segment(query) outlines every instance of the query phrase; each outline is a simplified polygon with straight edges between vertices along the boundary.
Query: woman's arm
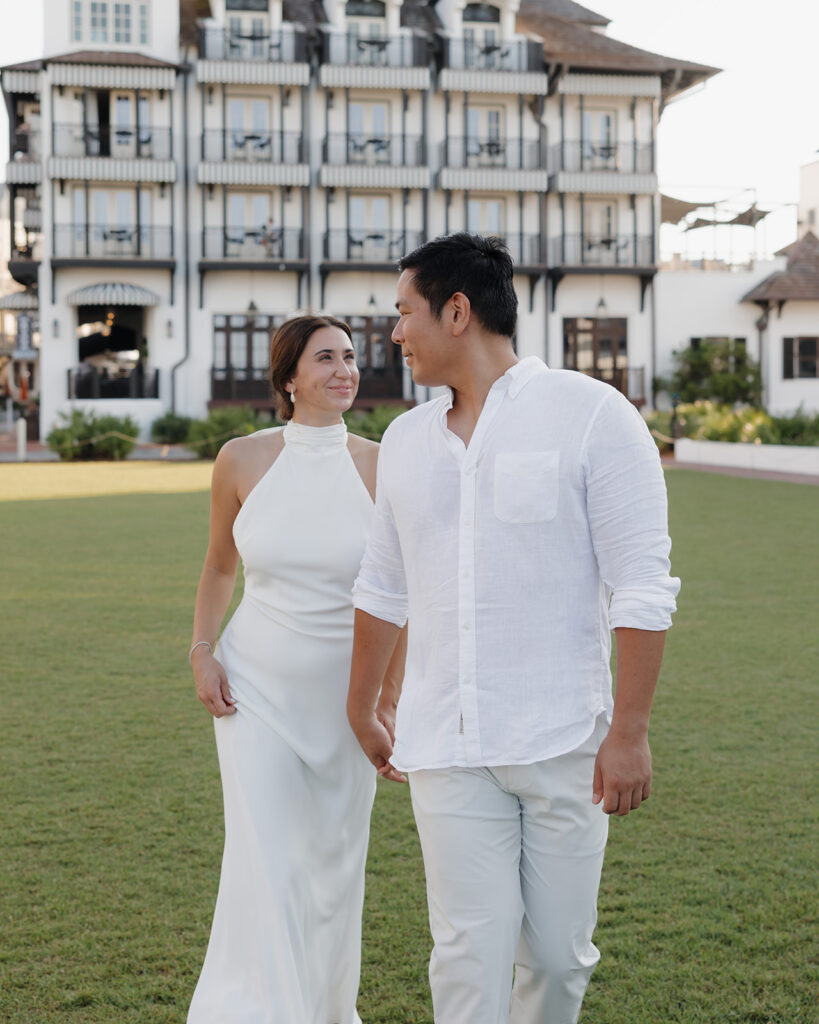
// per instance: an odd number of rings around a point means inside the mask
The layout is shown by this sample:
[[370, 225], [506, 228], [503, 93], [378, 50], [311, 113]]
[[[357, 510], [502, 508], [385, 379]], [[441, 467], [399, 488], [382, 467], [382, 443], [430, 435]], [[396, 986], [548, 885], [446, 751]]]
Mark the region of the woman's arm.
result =
[[237, 490], [237, 469], [236, 444], [229, 441], [220, 451], [214, 464], [211, 489], [210, 527], [209, 544], [197, 591], [194, 614], [192, 646], [206, 640], [209, 646], [201, 644], [192, 651], [191, 660], [198, 697], [216, 718], [236, 712], [224, 669], [212, 653], [219, 629], [233, 594], [238, 558], [232, 532], [233, 523], [241, 506]]

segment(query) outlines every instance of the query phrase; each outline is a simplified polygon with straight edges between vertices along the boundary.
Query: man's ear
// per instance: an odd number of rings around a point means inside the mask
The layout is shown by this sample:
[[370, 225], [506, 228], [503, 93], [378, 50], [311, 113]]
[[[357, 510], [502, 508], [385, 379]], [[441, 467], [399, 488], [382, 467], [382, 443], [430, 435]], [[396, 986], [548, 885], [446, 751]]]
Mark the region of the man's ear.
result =
[[456, 292], [449, 298], [450, 314], [450, 321], [453, 335], [457, 337], [461, 336], [466, 329], [470, 321], [471, 315], [471, 305], [467, 296], [461, 292]]

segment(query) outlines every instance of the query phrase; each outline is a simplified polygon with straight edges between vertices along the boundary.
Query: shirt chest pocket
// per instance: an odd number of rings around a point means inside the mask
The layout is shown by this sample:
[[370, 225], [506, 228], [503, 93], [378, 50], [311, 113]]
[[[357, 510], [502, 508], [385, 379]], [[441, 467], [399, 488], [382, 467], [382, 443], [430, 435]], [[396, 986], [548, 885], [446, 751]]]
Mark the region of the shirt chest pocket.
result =
[[504, 522], [516, 524], [545, 522], [554, 518], [557, 512], [559, 492], [559, 451], [547, 451], [543, 452], [503, 453], [496, 455], [494, 469], [494, 510], [497, 518]]

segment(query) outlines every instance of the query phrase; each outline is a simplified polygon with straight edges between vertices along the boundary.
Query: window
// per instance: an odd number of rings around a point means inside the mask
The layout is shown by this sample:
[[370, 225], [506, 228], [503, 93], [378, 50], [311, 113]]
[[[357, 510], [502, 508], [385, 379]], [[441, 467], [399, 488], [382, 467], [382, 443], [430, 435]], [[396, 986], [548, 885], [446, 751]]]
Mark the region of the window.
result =
[[817, 348], [819, 344], [819, 337], [792, 337], [783, 339], [783, 379], [817, 379]]
[[148, 3], [141, 3], [138, 10], [139, 22], [139, 43], [146, 46], [148, 42], [148, 33], [149, 27], [148, 22], [149, 18], [148, 11]]
[[91, 42], [108, 42], [108, 6], [106, 2], [96, 2], [92, 1], [90, 6], [91, 22], [90, 36]]
[[83, 9], [82, 0], [73, 0], [72, 6], [73, 20], [73, 33], [72, 35], [73, 41], [82, 41], [83, 17]]
[[617, 158], [616, 113], [611, 110], [586, 110], [583, 115], [583, 136], [582, 169], [617, 169]]
[[130, 3], [114, 3], [114, 43], [130, 44], [131, 40], [131, 7]]

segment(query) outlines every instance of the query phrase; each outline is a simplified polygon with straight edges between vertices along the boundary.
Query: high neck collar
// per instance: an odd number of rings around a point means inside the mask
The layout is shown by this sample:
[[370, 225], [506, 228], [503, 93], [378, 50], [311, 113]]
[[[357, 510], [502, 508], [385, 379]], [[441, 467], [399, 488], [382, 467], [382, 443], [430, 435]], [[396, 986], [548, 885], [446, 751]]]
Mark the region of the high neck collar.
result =
[[347, 438], [347, 428], [344, 422], [323, 427], [309, 426], [291, 420], [286, 423], [283, 433], [286, 445], [291, 446], [316, 450], [327, 450], [346, 447]]

